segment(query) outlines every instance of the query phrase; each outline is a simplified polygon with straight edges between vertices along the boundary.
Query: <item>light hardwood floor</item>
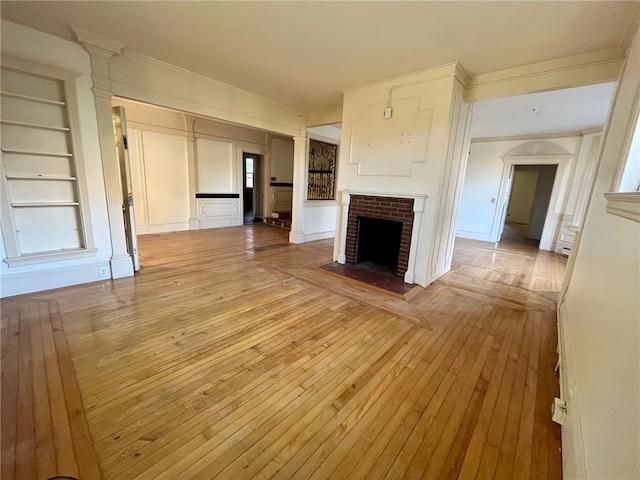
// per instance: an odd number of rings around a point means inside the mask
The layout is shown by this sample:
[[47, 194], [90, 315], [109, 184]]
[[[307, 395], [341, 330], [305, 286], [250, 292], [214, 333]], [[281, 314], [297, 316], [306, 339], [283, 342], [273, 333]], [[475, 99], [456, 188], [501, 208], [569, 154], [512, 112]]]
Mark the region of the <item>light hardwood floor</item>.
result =
[[[263, 225], [139, 237], [142, 272], [133, 278], [101, 282], [2, 300], [2, 478], [45, 478], [28, 475], [57, 460], [57, 473], [92, 478], [90, 442], [81, 432], [85, 417], [103, 479], [206, 479], [221, 478], [519, 479], [561, 479], [559, 427], [550, 421], [550, 406], [559, 388], [554, 372], [556, 341], [555, 295], [562, 282], [565, 258], [517, 244], [492, 244], [459, 239], [451, 272], [426, 289], [417, 288], [402, 297], [315, 268], [331, 260], [333, 240], [297, 245], [287, 244], [285, 231]], [[38, 387], [53, 367], [57, 361], [60, 382], [49, 379], [50, 390]], [[28, 330], [27, 318], [35, 317], [42, 328]], [[37, 435], [41, 432], [69, 432], [66, 437]], [[18, 408], [5, 412], [5, 402], [15, 400]], [[58, 333], [57, 344], [52, 343], [49, 324]], [[41, 398], [24, 407], [19, 399]], [[41, 408], [49, 394], [50, 411]]]

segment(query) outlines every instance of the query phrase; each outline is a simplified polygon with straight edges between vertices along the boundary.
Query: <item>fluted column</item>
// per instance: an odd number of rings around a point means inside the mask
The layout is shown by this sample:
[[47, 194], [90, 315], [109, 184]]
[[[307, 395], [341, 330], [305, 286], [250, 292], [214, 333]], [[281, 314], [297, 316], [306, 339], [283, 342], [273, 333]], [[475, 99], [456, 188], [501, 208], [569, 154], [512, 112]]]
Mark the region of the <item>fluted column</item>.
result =
[[188, 169], [189, 203], [189, 227], [191, 231], [200, 229], [198, 217], [196, 196], [197, 186], [197, 153], [195, 132], [194, 127], [197, 117], [184, 114], [187, 143], [187, 161]]
[[85, 49], [89, 53], [92, 70], [93, 93], [94, 93], [98, 130], [106, 194], [108, 217], [112, 251], [111, 262], [111, 278], [119, 278], [133, 275], [134, 271], [132, 259], [127, 250], [127, 245], [123, 212], [123, 197], [118, 158], [115, 147], [112, 113], [112, 97], [111, 82], [109, 72], [109, 61], [115, 55], [119, 54], [125, 46], [83, 31], [76, 30], [77, 40]]
[[307, 162], [308, 148], [308, 141], [306, 136], [296, 136], [294, 139], [294, 158], [293, 181], [292, 204], [292, 218], [291, 231], [289, 235], [289, 241], [292, 243], [304, 243], [304, 203], [306, 195]]

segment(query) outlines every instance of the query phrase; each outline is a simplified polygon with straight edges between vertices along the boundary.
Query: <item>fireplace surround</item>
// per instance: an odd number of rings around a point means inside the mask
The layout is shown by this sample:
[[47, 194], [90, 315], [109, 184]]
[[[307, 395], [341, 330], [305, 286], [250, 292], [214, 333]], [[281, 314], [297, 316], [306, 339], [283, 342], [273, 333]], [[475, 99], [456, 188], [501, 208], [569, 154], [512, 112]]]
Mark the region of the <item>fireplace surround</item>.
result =
[[414, 221], [414, 198], [403, 198], [384, 196], [351, 194], [349, 198], [348, 211], [348, 219], [346, 229], [345, 263], [355, 263], [358, 259], [358, 241], [359, 219], [376, 219], [401, 223], [401, 233], [399, 245], [396, 275], [404, 277], [409, 265], [409, 257]]

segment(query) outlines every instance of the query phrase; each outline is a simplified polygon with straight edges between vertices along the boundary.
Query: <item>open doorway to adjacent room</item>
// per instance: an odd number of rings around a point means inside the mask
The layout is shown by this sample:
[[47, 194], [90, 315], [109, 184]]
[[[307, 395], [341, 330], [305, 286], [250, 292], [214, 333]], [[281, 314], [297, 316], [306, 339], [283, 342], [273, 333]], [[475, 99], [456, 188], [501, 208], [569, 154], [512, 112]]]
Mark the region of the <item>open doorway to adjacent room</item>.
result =
[[500, 240], [507, 239], [516, 242], [538, 247], [539, 245], [546, 219], [558, 165], [513, 165], [511, 173], [511, 186], [509, 198], [506, 207]]
[[262, 170], [262, 156], [243, 152], [243, 224], [250, 224], [256, 221], [262, 221], [262, 213], [263, 209], [262, 202], [262, 178], [261, 174]]

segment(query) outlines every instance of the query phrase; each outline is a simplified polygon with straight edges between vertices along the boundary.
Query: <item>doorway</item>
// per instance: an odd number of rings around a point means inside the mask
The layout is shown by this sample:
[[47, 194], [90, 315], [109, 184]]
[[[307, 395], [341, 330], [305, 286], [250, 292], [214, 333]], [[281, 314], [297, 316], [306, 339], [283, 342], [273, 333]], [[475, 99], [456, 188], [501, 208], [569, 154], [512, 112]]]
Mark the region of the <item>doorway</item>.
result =
[[114, 131], [114, 137], [118, 161], [119, 173], [123, 197], [122, 205], [127, 251], [131, 257], [133, 265], [134, 272], [140, 271], [140, 263], [138, 251], [138, 243], [135, 218], [134, 202], [132, 190], [131, 170], [128, 147], [125, 110], [122, 106], [112, 107], [112, 119]]
[[505, 205], [505, 211], [500, 239], [507, 239], [520, 243], [539, 246], [547, 215], [558, 165], [513, 165], [511, 170], [509, 198]]
[[257, 221], [262, 221], [263, 214], [262, 201], [262, 156], [255, 154], [243, 152], [243, 224], [250, 224]]

